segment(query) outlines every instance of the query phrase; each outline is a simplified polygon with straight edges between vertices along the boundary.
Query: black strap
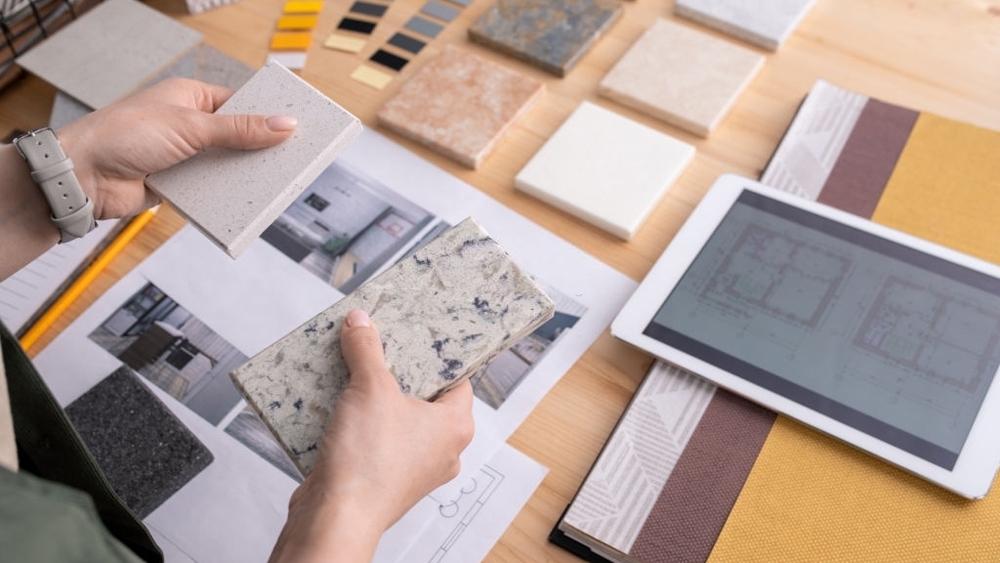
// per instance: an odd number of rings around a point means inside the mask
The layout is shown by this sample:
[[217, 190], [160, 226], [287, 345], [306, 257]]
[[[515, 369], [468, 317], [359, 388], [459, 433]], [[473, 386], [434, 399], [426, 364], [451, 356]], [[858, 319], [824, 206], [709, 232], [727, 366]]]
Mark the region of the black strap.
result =
[[144, 560], [151, 563], [162, 563], [163, 555], [144, 526], [132, 513], [113, 489], [57, 402], [14, 337], [0, 322], [3, 356], [21, 470], [30, 472], [38, 477], [63, 484], [88, 493], [92, 498], [104, 525], [114, 536]]

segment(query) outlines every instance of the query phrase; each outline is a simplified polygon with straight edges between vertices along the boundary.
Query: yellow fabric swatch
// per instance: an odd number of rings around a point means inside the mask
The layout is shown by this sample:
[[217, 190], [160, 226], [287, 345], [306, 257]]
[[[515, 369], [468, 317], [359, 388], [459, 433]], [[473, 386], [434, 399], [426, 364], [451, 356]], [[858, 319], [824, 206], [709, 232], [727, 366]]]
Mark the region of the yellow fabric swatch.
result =
[[352, 73], [350, 77], [355, 80], [379, 90], [381, 90], [392, 81], [393, 75], [377, 70], [365, 65], [359, 65]]
[[284, 4], [283, 12], [286, 14], [318, 14], [321, 10], [323, 6], [323, 0], [290, 0]]
[[280, 17], [277, 24], [277, 29], [282, 30], [310, 30], [314, 28], [318, 20], [318, 16], [314, 15], [285, 15]]
[[[848, 562], [871, 561], [939, 562], [944, 561], [1000, 561], [1000, 483], [995, 482], [987, 498], [971, 502], [785, 417], [778, 418], [708, 560], [751, 562], [798, 561]], [[920, 115], [872, 218], [881, 223], [1000, 264], [1000, 133], [924, 113]]]
[[367, 41], [366, 39], [346, 36], [334, 33], [328, 37], [324, 43], [324, 47], [352, 53], [358, 53], [363, 49]]
[[308, 32], [279, 32], [273, 36], [271, 44], [271, 49], [278, 50], [306, 50], [310, 46], [312, 35]]

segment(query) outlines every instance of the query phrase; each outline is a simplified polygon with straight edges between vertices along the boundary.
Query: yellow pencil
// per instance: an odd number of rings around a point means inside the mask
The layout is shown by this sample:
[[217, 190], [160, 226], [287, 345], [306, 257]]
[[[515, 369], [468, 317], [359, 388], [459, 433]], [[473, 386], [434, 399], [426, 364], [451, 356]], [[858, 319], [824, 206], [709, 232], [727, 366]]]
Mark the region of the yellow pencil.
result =
[[154, 216], [157, 208], [153, 208], [145, 211], [134, 218], [99, 256], [85, 270], [25, 334], [20, 340], [21, 346], [26, 350], [36, 342], [40, 337], [55, 321], [70, 306], [137, 234]]

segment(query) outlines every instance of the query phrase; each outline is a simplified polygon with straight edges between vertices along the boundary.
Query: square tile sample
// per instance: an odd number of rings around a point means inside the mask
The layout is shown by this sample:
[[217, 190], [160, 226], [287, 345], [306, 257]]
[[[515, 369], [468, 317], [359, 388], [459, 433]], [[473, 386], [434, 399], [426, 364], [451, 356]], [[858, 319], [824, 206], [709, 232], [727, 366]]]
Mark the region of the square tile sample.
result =
[[17, 59], [18, 64], [88, 106], [99, 109], [130, 93], [198, 45], [202, 35], [136, 0], [106, 0]]
[[401, 88], [399, 92], [384, 105], [378, 114], [379, 124], [421, 143], [470, 168], [477, 168], [514, 122], [540, 99], [545, 89], [541, 82], [448, 44], [439, 56], [429, 62]]
[[565, 76], [591, 47], [602, 33], [620, 17], [623, 6], [616, 0], [498, 0], [498, 2], [473, 23], [468, 32], [470, 39], [526, 61], [559, 77]]
[[198, 229], [234, 258], [247, 248], [335, 158], [362, 130], [361, 121], [277, 62], [268, 62], [217, 111], [222, 114], [289, 114], [298, 118], [298, 125], [290, 138], [276, 146], [254, 151], [210, 149], [170, 168], [148, 176], [145, 184], [169, 202]]
[[232, 378], [305, 476], [313, 469], [328, 419], [351, 376], [342, 358], [339, 337], [343, 319], [351, 309], [360, 308], [368, 311], [383, 340], [387, 362], [403, 393], [428, 401], [472, 374], [553, 316], [555, 305], [542, 290], [473, 219], [467, 219], [374, 278], [233, 371]]
[[633, 45], [600, 82], [598, 92], [607, 97], [701, 136], [706, 137], [713, 131], [762, 66], [765, 57], [748, 49], [665, 19], [658, 19]]
[[582, 219], [624, 240], [632, 238], [668, 189], [696, 154], [694, 147], [651, 128], [585, 101], [570, 116], [516, 176], [514, 184], [517, 188]]
[[154, 394], [128, 367], [123, 366], [104, 379], [66, 407], [66, 413], [107, 477], [113, 489], [140, 519], [148, 515], [210, 464], [215, 457], [198, 439]]
[[677, 0], [674, 9], [676, 14], [713, 28], [766, 49], [774, 51], [780, 47], [812, 6], [816, 0]]

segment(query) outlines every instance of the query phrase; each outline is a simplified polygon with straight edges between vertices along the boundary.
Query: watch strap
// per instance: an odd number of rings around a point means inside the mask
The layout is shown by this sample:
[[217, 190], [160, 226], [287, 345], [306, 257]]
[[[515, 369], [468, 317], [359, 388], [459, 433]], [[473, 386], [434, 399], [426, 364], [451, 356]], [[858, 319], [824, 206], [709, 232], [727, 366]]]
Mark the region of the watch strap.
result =
[[51, 219], [60, 231], [62, 243], [81, 237], [95, 228], [96, 224], [93, 215], [93, 204], [85, 195], [73, 171], [73, 163], [64, 153], [54, 132], [47, 127], [26, 134], [14, 140], [17, 149], [27, 162], [31, 172], [31, 176], [41, 189], [52, 210]]

